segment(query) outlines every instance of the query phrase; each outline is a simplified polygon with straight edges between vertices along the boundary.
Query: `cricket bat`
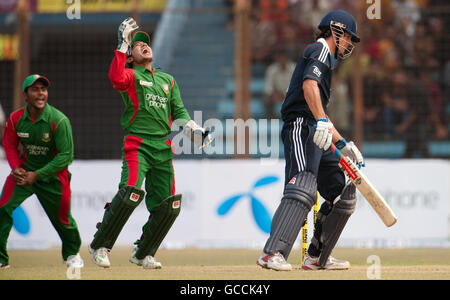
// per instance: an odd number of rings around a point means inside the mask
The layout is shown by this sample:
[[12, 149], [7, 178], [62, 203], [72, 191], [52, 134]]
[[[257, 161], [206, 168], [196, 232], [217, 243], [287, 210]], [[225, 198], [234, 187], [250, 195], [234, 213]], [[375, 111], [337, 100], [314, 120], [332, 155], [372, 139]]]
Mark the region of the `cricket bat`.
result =
[[395, 224], [397, 220], [397, 218], [392, 210], [386, 202], [382, 196], [375, 188], [368, 179], [356, 165], [349, 158], [342, 155], [338, 149], [332, 143], [331, 148], [332, 152], [338, 157], [339, 161], [339, 165], [349, 177], [352, 182], [369, 203], [387, 227], [389, 227]]

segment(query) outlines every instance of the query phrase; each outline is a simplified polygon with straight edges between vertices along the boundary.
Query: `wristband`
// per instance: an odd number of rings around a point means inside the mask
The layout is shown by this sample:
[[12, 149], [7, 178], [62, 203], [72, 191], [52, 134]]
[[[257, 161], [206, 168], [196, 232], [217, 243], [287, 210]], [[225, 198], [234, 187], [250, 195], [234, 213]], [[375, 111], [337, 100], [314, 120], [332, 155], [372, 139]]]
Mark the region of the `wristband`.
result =
[[335, 143], [335, 146], [340, 150], [346, 146], [347, 142], [345, 139], [346, 138], [341, 138], [340, 140]]

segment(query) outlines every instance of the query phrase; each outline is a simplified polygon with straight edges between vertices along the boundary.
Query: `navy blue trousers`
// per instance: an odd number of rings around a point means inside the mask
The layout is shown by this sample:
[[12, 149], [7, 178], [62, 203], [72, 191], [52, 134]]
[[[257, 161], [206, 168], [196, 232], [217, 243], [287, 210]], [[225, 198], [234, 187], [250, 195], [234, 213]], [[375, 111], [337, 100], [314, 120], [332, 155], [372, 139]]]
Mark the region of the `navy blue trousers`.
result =
[[288, 122], [284, 123], [282, 131], [282, 138], [284, 146], [284, 150], [286, 163], [285, 168], [285, 187], [289, 180], [301, 171], [307, 171], [313, 173], [317, 179], [318, 190], [322, 198], [332, 203], [341, 193], [345, 185], [345, 175], [339, 167], [337, 157], [331, 152], [331, 148], [325, 151], [319, 148], [313, 141], [315, 121], [300, 117], [293, 122]]

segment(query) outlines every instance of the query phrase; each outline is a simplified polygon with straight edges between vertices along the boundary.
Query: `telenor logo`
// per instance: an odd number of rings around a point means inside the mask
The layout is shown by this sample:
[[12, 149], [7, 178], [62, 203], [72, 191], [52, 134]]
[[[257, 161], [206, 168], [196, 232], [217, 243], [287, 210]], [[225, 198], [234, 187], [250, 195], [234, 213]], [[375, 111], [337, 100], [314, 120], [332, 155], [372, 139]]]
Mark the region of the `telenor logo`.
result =
[[257, 225], [262, 231], [266, 233], [270, 233], [271, 222], [271, 218], [269, 212], [260, 200], [254, 196], [253, 191], [261, 187], [269, 185], [275, 183], [280, 179], [276, 176], [266, 176], [257, 180], [252, 186], [248, 192], [240, 193], [232, 196], [223, 201], [220, 205], [217, 210], [218, 215], [223, 216], [227, 214], [230, 210], [240, 199], [245, 198], [250, 198], [251, 202], [251, 208], [254, 219]]
[[13, 220], [13, 227], [19, 234], [24, 235], [28, 234], [30, 230], [30, 224], [29, 219], [24, 209], [20, 206], [14, 210], [12, 214]]

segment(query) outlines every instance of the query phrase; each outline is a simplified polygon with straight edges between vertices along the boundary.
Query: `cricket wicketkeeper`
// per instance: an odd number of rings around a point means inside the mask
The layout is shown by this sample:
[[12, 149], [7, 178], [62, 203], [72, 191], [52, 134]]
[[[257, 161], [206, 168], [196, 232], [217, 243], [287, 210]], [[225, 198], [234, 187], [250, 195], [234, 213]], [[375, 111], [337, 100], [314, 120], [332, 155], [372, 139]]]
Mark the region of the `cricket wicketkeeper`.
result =
[[[143, 227], [140, 239], [136, 241], [135, 246], [130, 258], [131, 262], [148, 269], [160, 269], [162, 264], [153, 259], [157, 250], [179, 214], [181, 206], [181, 194], [175, 194], [174, 172], [172, 163], [173, 155], [171, 141], [167, 138], [171, 131], [171, 122], [176, 121], [183, 128], [183, 132], [187, 135], [201, 148], [208, 146], [212, 141], [211, 134], [192, 121], [182, 102], [178, 85], [171, 75], [161, 72], [152, 67], [153, 55], [148, 34], [142, 31], [136, 31], [138, 26], [132, 18], [128, 18], [119, 25], [118, 36], [119, 43], [109, 70], [109, 77], [114, 89], [120, 92], [125, 106], [120, 122], [126, 133], [123, 144], [122, 153], [123, 164], [119, 189], [112, 202], [107, 204], [102, 222], [97, 225], [98, 230], [89, 246], [90, 251], [96, 264], [103, 267], [110, 267], [108, 255], [123, 227], [133, 211], [144, 198], [150, 217]], [[145, 178], [145, 192], [141, 189]], [[126, 64], [133, 67], [126, 69]]]
[[330, 256], [356, 204], [356, 190], [352, 182], [345, 184], [345, 175], [338, 165], [338, 160], [329, 147], [333, 144], [346, 156], [360, 166], [364, 165], [363, 156], [353, 142], [347, 142], [338, 132], [326, 114], [326, 110], [330, 95], [332, 71], [338, 61], [350, 56], [355, 44], [360, 41], [356, 31], [357, 27], [355, 19], [347, 11], [335, 10], [327, 14], [318, 26], [320, 33], [316, 42], [309, 45], [299, 59], [291, 80], [281, 111], [283, 122], [282, 136], [286, 162], [284, 195], [273, 217], [270, 236], [265, 245], [263, 253], [257, 262], [261, 266], [276, 270], [291, 270], [292, 266], [286, 261], [307, 215], [316, 201], [317, 190], [325, 200], [318, 213], [313, 237], [302, 267], [309, 270], [326, 269], [346, 269], [350, 266], [349, 262], [336, 259]]

